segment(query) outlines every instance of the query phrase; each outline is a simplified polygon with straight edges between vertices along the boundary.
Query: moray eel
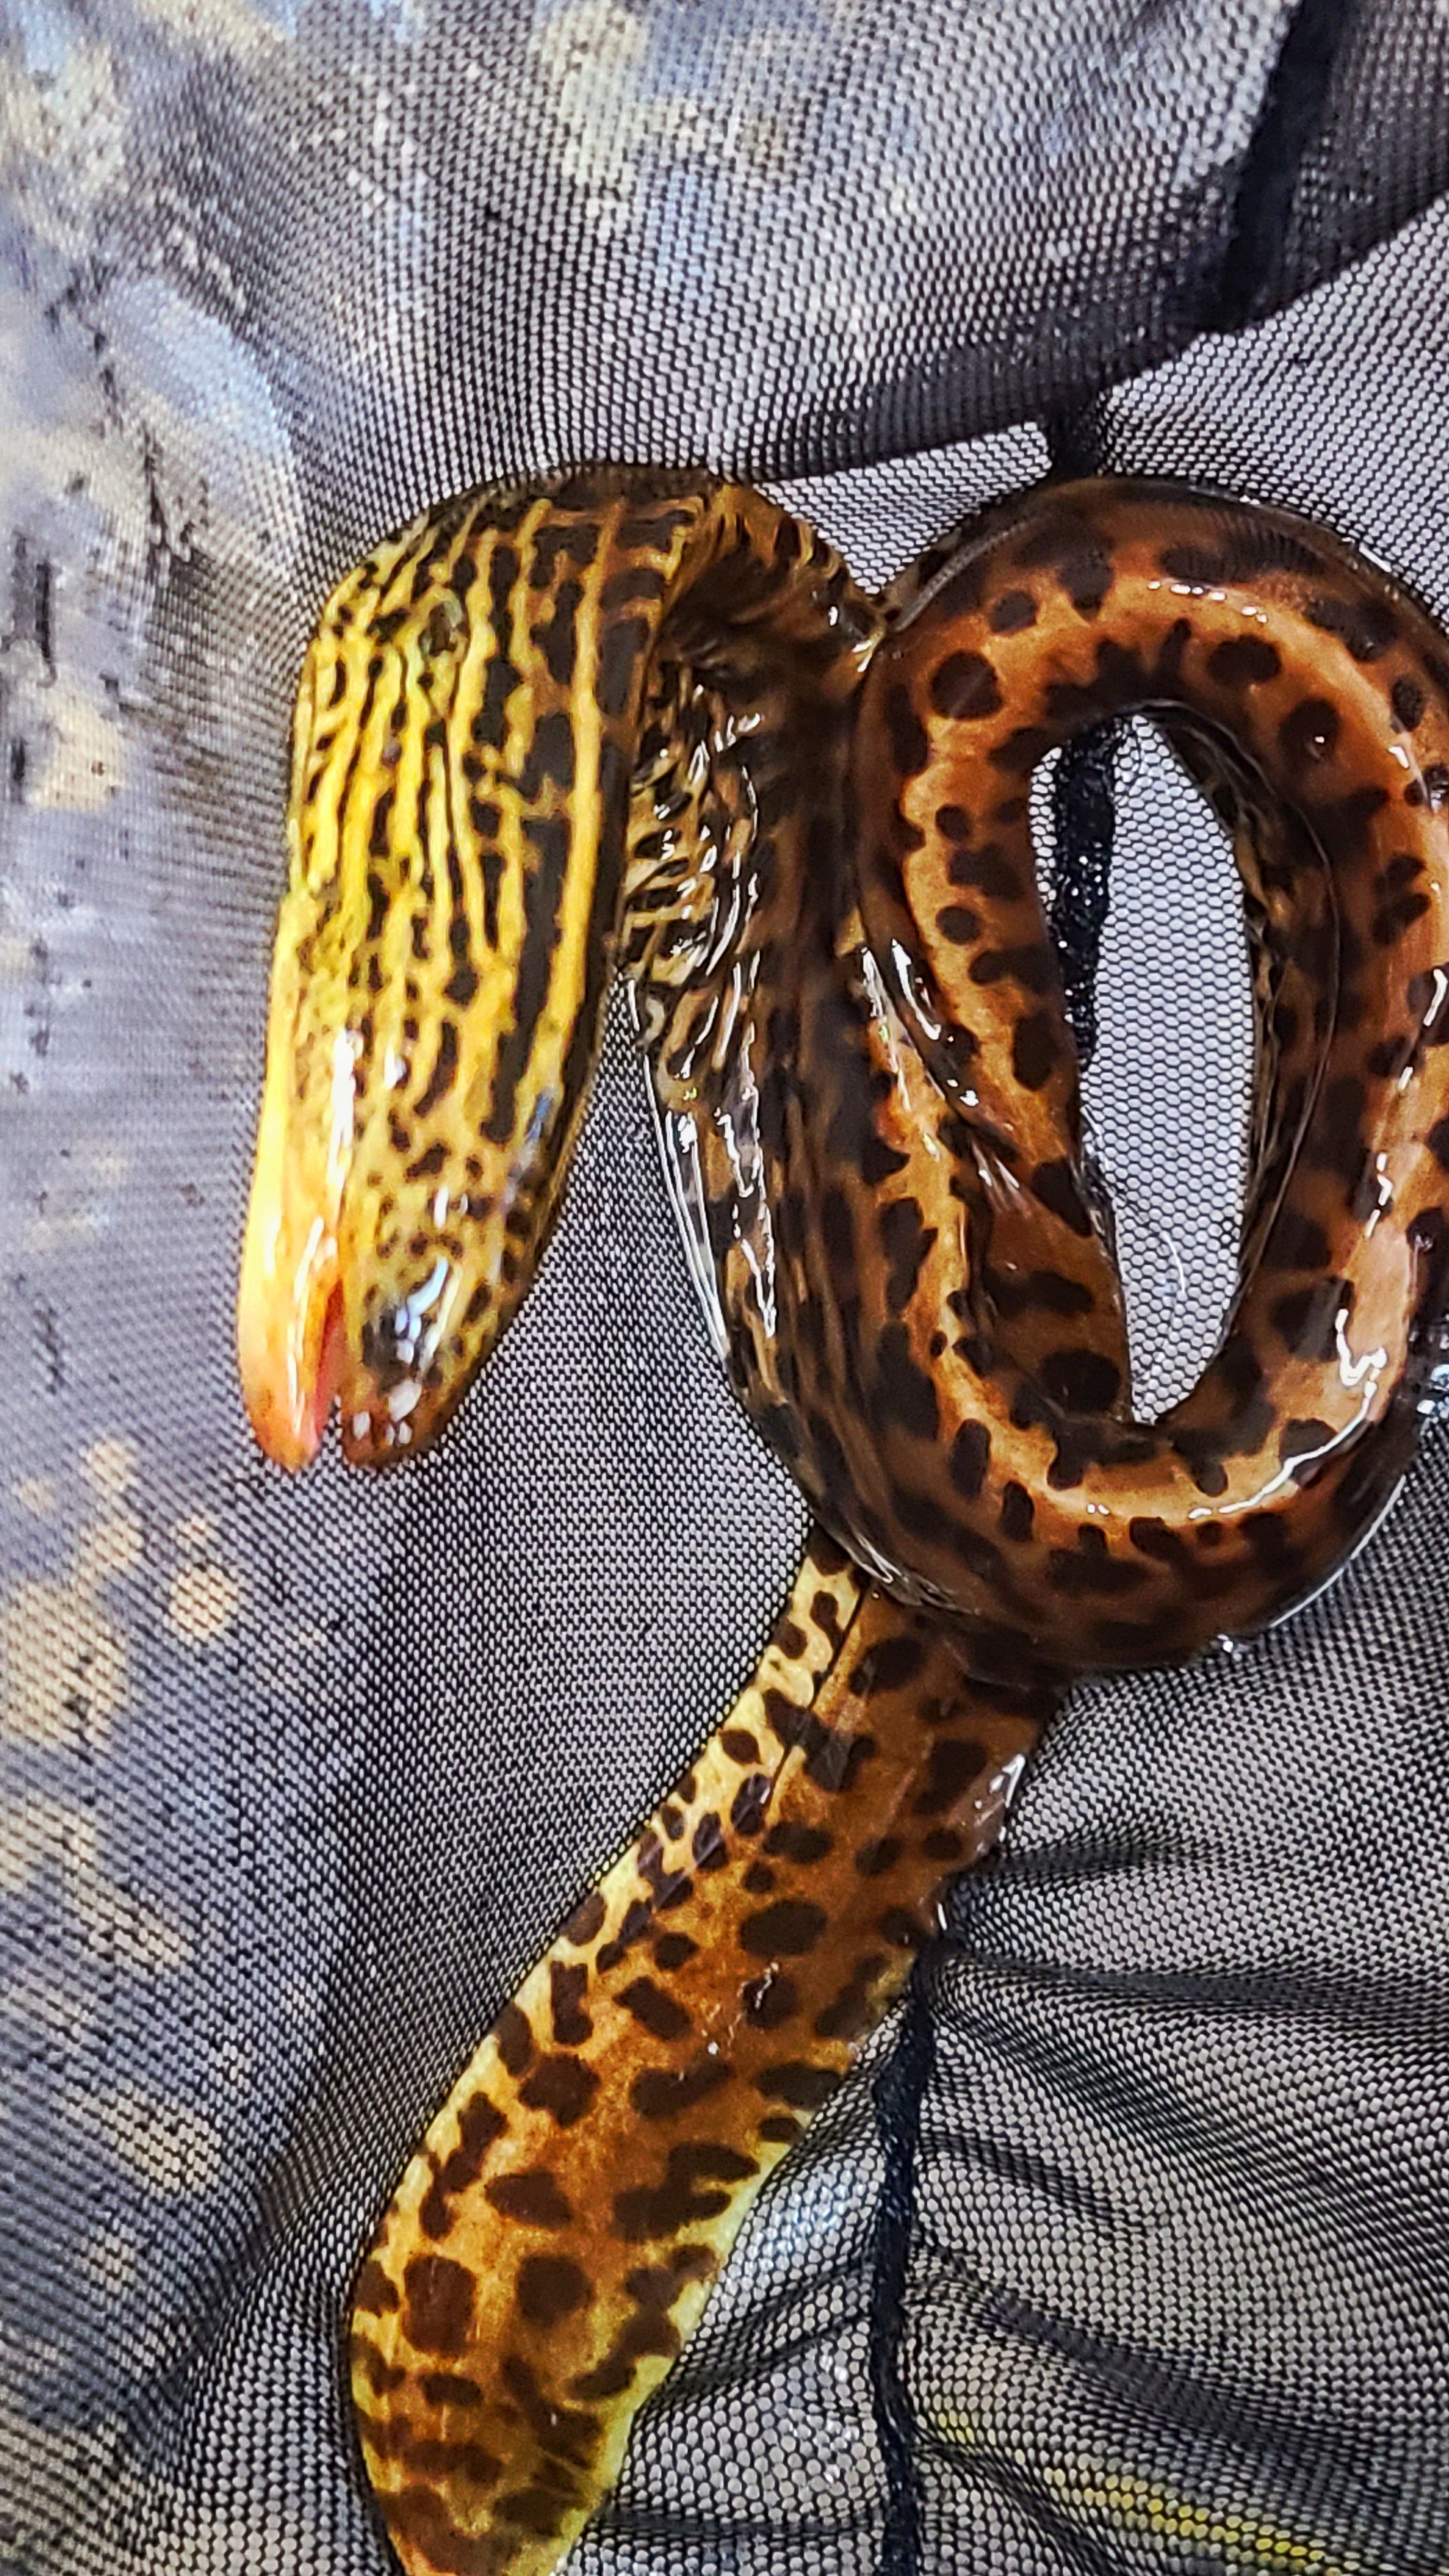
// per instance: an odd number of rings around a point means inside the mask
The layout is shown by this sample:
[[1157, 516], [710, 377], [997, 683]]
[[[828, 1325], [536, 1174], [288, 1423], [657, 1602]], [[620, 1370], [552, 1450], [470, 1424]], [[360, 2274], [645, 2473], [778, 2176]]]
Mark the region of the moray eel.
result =
[[[604, 474], [449, 502], [373, 552], [328, 601], [302, 676], [265, 1087], [239, 1303], [240, 1372], [257, 1439], [284, 1466], [307, 1462], [337, 1401], [349, 1458], [397, 1459], [433, 1438], [527, 1291], [557, 1203], [616, 965], [630, 978], [677, 1202], [735, 1388], [816, 1515], [805, 1561], [758, 1670], [696, 1763], [568, 1922], [458, 2079], [404, 2176], [354, 2285], [351, 2356], [358, 2429], [381, 2514], [409, 2576], [546, 2576], [617, 2476], [632, 2417], [683, 2345], [751, 2202], [904, 1980], [950, 1878], [988, 1847], [1020, 1761], [1073, 1676], [1171, 1661], [1269, 1622], [1322, 1584], [1378, 1517], [1405, 1467], [1449, 1277], [1449, 658], [1429, 619], [1379, 573], [1303, 520], [1163, 482], [1049, 485], [985, 513], [872, 602], [816, 533], [742, 486]], [[1077, 1066], [1031, 859], [1027, 786], [1036, 763], [1085, 725], [1139, 708], [1158, 720], [1233, 837], [1254, 960], [1258, 1068], [1239, 1288], [1218, 1349], [1191, 1395], [1152, 1425], [1135, 1419], [1109, 1212], [1083, 1149]]]

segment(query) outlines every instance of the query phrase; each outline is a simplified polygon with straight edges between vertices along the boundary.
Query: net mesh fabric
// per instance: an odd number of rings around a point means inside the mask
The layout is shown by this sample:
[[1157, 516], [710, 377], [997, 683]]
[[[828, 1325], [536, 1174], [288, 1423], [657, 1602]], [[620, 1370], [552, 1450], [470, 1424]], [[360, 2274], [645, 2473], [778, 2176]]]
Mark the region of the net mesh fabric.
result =
[[[352, 2449], [337, 2364], [344, 2291], [370, 2223], [426, 2117], [495, 2007], [743, 1680], [790, 1574], [804, 1515], [726, 1397], [675, 1241], [625, 1013], [616, 1009], [563, 1220], [529, 1304], [438, 1455], [400, 1476], [278, 1478], [251, 1451], [232, 1379], [230, 1314], [283, 841], [284, 748], [297, 656], [327, 585], [372, 539], [428, 500], [488, 477], [598, 458], [726, 462], [813, 516], [875, 583], [965, 510], [1060, 463], [1188, 474], [1305, 509], [1398, 568], [1445, 614], [1446, 21], [1430, 4], [1127, 6], [538, 5], [10, 0], [0, 92], [9, 598], [0, 664], [3, 753], [3, 1804], [0, 1808], [0, 2567], [30, 2576], [380, 2576], [388, 2561]], [[1075, 1695], [906, 2002], [764, 2199], [694, 2344], [640, 2424], [621, 2489], [578, 2553], [587, 2576], [909, 2576], [1263, 2568], [1432, 2576], [1449, 2558], [1445, 1952], [1449, 1449], [1434, 1425], [1395, 1512], [1330, 1594], [1249, 1651]], [[1081, 779], [1058, 794], [1057, 904], [1098, 1018], [1088, 1097], [1127, 1260], [1140, 1399], [1166, 1401], [1210, 1346], [1232, 1270], [1249, 1000], [1228, 854], [1150, 732], [1112, 749], [1111, 907], [1102, 925]]]

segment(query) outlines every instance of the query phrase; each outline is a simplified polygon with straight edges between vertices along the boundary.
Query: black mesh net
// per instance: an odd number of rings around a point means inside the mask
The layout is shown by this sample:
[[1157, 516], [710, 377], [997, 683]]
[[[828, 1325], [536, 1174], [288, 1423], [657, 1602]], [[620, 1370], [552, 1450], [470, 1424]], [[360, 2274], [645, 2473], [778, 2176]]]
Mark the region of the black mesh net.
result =
[[[562, 1224], [525, 1312], [436, 1456], [392, 1478], [274, 1475], [251, 1449], [233, 1380], [231, 1312], [283, 842], [286, 737], [297, 658], [326, 588], [371, 539], [448, 490], [591, 459], [724, 463], [812, 516], [873, 584], [970, 507], [1059, 466], [1179, 473], [1308, 510], [1448, 607], [1448, 19], [1433, 0], [993, 0], [823, 7], [806, 0], [7, 0], [0, 103], [9, 605], [0, 652], [3, 1077], [3, 1803], [0, 1807], [0, 2563], [20, 2576], [378, 2576], [388, 2562], [349, 2431], [338, 2352], [346, 2283], [410, 2145], [499, 2002], [745, 1678], [795, 1561], [804, 1509], [727, 1398], [675, 1238], [625, 1014], [616, 1012]], [[1252, 2570], [1294, 2576], [1439, 2576], [1449, 2558], [1448, 1880], [1449, 1448], [1434, 1424], [1394, 1513], [1329, 1595], [1251, 1649], [1076, 1695], [1021, 1785], [1002, 1851], [960, 1890], [951, 1932], [758, 2208], [694, 2344], [639, 2423], [623, 2483], [577, 2559], [592, 2576]], [[1038, 793], [1101, 1162], [1114, 1194], [1142, 1401], [1179, 1392], [1210, 1347], [1232, 1278], [1251, 1014], [1236, 882], [1217, 828], [1147, 726], [1069, 752]]]

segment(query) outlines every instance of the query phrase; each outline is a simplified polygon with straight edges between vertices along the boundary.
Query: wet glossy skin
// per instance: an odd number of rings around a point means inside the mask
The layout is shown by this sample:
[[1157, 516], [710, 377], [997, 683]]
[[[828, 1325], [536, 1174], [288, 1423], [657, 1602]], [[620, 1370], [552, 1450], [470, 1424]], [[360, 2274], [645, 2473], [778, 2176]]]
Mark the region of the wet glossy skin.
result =
[[[1380, 1510], [1406, 1459], [1449, 1258], [1449, 667], [1423, 614], [1315, 529], [1163, 485], [1063, 486], [1002, 506], [869, 603], [818, 537], [738, 487], [611, 478], [449, 504], [368, 560], [329, 603], [303, 675], [265, 1097], [238, 1321], [243, 1380], [258, 1439], [287, 1466], [306, 1462], [338, 1391], [350, 1456], [395, 1457], [431, 1438], [516, 1307], [537, 1262], [586, 1090], [611, 963], [632, 977], [678, 1200], [737, 1389], [822, 1523], [764, 1663], [697, 1764], [504, 2010], [411, 2164], [356, 2286], [353, 2380], [369, 2476], [412, 2576], [545, 2576], [617, 2473], [632, 2414], [678, 2352], [752, 2198], [901, 1982], [946, 1880], [987, 1845], [1016, 1765], [1073, 1673], [1179, 1659], [1219, 1632], [1252, 1630], [1325, 1578]], [[1233, 832], [1254, 943], [1259, 1070], [1240, 1293], [1220, 1350], [1189, 1398], [1153, 1427], [1132, 1420], [1120, 1288], [1081, 1155], [1076, 1066], [1031, 865], [1025, 791], [1042, 753], [1101, 714], [1155, 710]]]
[[[1235, 511], [1156, 486], [1070, 487], [996, 512], [906, 606], [872, 662], [857, 713], [850, 791], [855, 883], [810, 873], [779, 929], [788, 982], [768, 976], [746, 1039], [765, 1185], [751, 1193], [749, 1265], [732, 1248], [743, 1193], [708, 1106], [695, 1111], [737, 1383], [834, 1534], [900, 1596], [942, 1608], [969, 1668], [989, 1676], [1107, 1669], [1182, 1659], [1221, 1631], [1254, 1629], [1321, 1582], [1381, 1509], [1414, 1436], [1404, 1390], [1442, 1291], [1446, 1190], [1439, 1040], [1448, 1036], [1445, 825], [1449, 732], [1440, 641], [1422, 616], [1325, 537], [1277, 513]], [[1240, 1292], [1219, 1352], [1187, 1399], [1151, 1428], [1132, 1422], [1119, 1283], [1082, 1175], [1076, 1062], [1032, 869], [1025, 791], [1034, 762], [1083, 723], [1135, 706], [1201, 727], [1193, 755], [1232, 823], [1259, 949], [1260, 1093]]]

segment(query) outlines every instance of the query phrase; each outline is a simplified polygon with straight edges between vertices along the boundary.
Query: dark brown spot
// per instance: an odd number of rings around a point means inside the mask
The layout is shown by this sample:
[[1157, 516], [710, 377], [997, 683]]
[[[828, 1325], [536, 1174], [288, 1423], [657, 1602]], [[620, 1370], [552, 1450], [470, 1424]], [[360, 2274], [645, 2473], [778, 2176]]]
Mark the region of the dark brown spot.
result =
[[[480, 2444], [443, 2439], [414, 2438], [407, 2451], [408, 2466], [419, 2478], [443, 2481], [455, 2479], [483, 2488], [494, 2485], [504, 2473], [504, 2463]], [[440, 2563], [434, 2558], [431, 2562], [435, 2567]]]
[[941, 938], [954, 945], [966, 945], [978, 938], [983, 927], [979, 914], [966, 905], [952, 904], [938, 910], [935, 917], [935, 928]]
[[1344, 1278], [1325, 1278], [1312, 1288], [1296, 1288], [1275, 1301], [1270, 1322], [1298, 1360], [1336, 1360], [1338, 1356], [1338, 1333], [1354, 1307], [1354, 1289]]
[[[1388, 802], [1387, 790], [1376, 784], [1356, 788], [1332, 803], [1319, 807], [1315, 820], [1318, 834], [1330, 854], [1353, 861], [1367, 854], [1369, 827]], [[1355, 944], [1348, 923], [1342, 923], [1340, 934], [1346, 970]], [[1343, 1025], [1344, 1003], [1340, 1001], [1340, 1024]]]
[[1322, 697], [1311, 696], [1302, 701], [1283, 721], [1279, 729], [1279, 739], [1285, 757], [1292, 766], [1301, 767], [1326, 761], [1332, 756], [1340, 731], [1340, 716], [1332, 702]]
[[765, 1842], [765, 1849], [772, 1856], [801, 1866], [812, 1866], [828, 1855], [833, 1847], [833, 1837], [821, 1829], [804, 1823], [788, 1821], [771, 1826]]
[[969, 1419], [959, 1427], [952, 1445], [949, 1473], [953, 1487], [969, 1503], [979, 1498], [991, 1451], [990, 1433], [984, 1422]]
[[636, 1848], [635, 1858], [637, 1870], [650, 1889], [654, 1906], [660, 1910], [666, 1910], [684, 1900], [691, 1883], [687, 1872], [667, 1869], [663, 1839], [651, 1829], [642, 1835]]
[[827, 1927], [828, 1916], [819, 1905], [796, 1899], [783, 1899], [744, 1918], [738, 1933], [740, 1946], [749, 1954], [766, 1960], [804, 1955], [814, 1947]]
[[435, 1059], [426, 1087], [414, 1105], [414, 1116], [421, 1117], [427, 1115], [449, 1091], [455, 1078], [458, 1064], [458, 1038], [455, 1023], [445, 1018], [440, 1025]]
[[1028, 1272], [985, 1270], [982, 1282], [999, 1315], [1009, 1319], [1037, 1310], [1060, 1316], [1080, 1317], [1093, 1311], [1095, 1300], [1087, 1284], [1050, 1269], [1038, 1268]]
[[1375, 1078], [1394, 1081], [1413, 1063], [1417, 1044], [1412, 1036], [1403, 1034], [1381, 1041], [1371, 1049], [1367, 1059], [1368, 1069]]
[[998, 634], [1011, 634], [1025, 630], [1036, 622], [1037, 608], [1032, 594], [1022, 589], [1011, 589], [1001, 594], [989, 609], [988, 621], [991, 631]]
[[585, 1897], [568, 1918], [563, 1928], [563, 1936], [572, 1946], [582, 1948], [587, 1946], [595, 1939], [605, 1920], [606, 1908], [604, 1899], [596, 1890]]
[[1002, 1494], [999, 1517], [1002, 1530], [1008, 1539], [1021, 1544], [1031, 1538], [1034, 1520], [1034, 1502], [1028, 1490], [1017, 1481], [1006, 1483]]
[[878, 2017], [879, 1981], [888, 1963], [883, 1953], [873, 1952], [858, 1959], [847, 1982], [817, 2016], [813, 2026], [816, 2037], [849, 2041], [859, 2037], [872, 2026]]
[[1281, 1210], [1271, 1230], [1264, 1252], [1265, 1262], [1278, 1268], [1325, 1271], [1331, 1266], [1331, 1248], [1323, 1226], [1289, 1205]]
[[948, 861], [946, 873], [953, 886], [975, 890], [997, 901], [1014, 901], [1022, 898], [1023, 888], [1017, 872], [1003, 855], [998, 844], [991, 843], [976, 851], [964, 847], [953, 850]]
[[679, 2069], [644, 2069], [634, 2077], [629, 2090], [630, 2104], [640, 2117], [652, 2121], [677, 2117], [728, 2084], [733, 2073], [726, 2059], [701, 2051], [688, 2065]]
[[600, 606], [607, 613], [636, 602], [657, 600], [663, 597], [665, 589], [664, 573], [654, 564], [636, 564], [625, 566], [606, 580], [600, 594]]
[[1294, 1419], [1284, 1426], [1278, 1443], [1280, 1463], [1293, 1470], [1296, 1481], [1302, 1482], [1315, 1473], [1323, 1462], [1322, 1453], [1331, 1448], [1337, 1436], [1329, 1423], [1317, 1418]]
[[559, 2047], [578, 2048], [592, 2035], [592, 2021], [580, 2007], [588, 1981], [588, 1969], [582, 1965], [573, 1966], [551, 1959], [549, 1970], [553, 2037]]
[[1391, 693], [1391, 704], [1395, 723], [1400, 729], [1413, 732], [1422, 720], [1427, 706], [1426, 693], [1418, 682], [1408, 675], [1403, 675], [1394, 681]]
[[862, 1876], [873, 1877], [887, 1874], [899, 1860], [903, 1847], [898, 1837], [881, 1837], [862, 1845], [855, 1854], [855, 1868]]
[[553, 2175], [544, 2169], [538, 2168], [496, 2177], [484, 2186], [485, 2197], [503, 2215], [527, 2225], [542, 2228], [560, 2228], [573, 2223], [574, 2212]]
[[520, 780], [521, 792], [530, 802], [537, 798], [545, 781], [550, 780], [566, 793], [574, 785], [574, 745], [572, 721], [565, 710], [551, 710], [540, 717], [525, 759]]
[[1055, 1015], [1044, 1009], [1025, 1015], [1015, 1026], [1012, 1044], [1012, 1066], [1015, 1079], [1026, 1089], [1036, 1093], [1048, 1082], [1060, 1059], [1060, 1045]]
[[919, 1678], [925, 1659], [925, 1647], [919, 1635], [909, 1629], [895, 1635], [877, 1639], [856, 1662], [849, 1676], [848, 1689], [862, 1698], [869, 1698], [877, 1692], [901, 1688]]
[[1042, 1388], [1050, 1401], [1068, 1411], [1108, 1412], [1117, 1400], [1121, 1386], [1121, 1371], [1107, 1356], [1086, 1349], [1062, 1348], [1043, 1357], [1040, 1372]]
[[599, 2078], [593, 2069], [571, 2055], [546, 2056], [520, 2089], [520, 2099], [529, 2107], [546, 2111], [560, 2128], [570, 2128], [586, 2113], [598, 2089]]
[[1281, 668], [1281, 658], [1275, 647], [1264, 638], [1249, 635], [1223, 642], [1216, 646], [1208, 657], [1208, 670], [1212, 679], [1226, 688], [1237, 690], [1266, 683], [1277, 677]]
[[731, 1760], [743, 1766], [757, 1766], [760, 1760], [760, 1750], [755, 1736], [746, 1729], [726, 1727], [721, 1731], [720, 1742], [723, 1750]]
[[425, 2401], [435, 2407], [470, 2409], [483, 2404], [483, 2392], [475, 2380], [462, 2374], [438, 2372], [423, 2374], [420, 2384]]
[[406, 2367], [389, 2363], [379, 2351], [357, 2333], [351, 2339], [350, 2354], [353, 2378], [363, 2378], [375, 2398], [385, 2397], [407, 2380], [409, 2373]]
[[[650, 2302], [621, 2326], [603, 2366], [606, 2370], [611, 2362], [636, 2362], [648, 2355], [672, 2360], [681, 2349], [682, 2339], [679, 2330], [658, 2303]], [[638, 2279], [644, 2276], [637, 2274], [630, 2277]]]
[[498, 2520], [543, 2539], [556, 2539], [562, 2529], [563, 2509], [559, 2498], [547, 2485], [537, 2484], [505, 2493], [496, 2500], [495, 2511]]
[[369, 2258], [359, 2273], [352, 2294], [353, 2310], [373, 2314], [391, 2314], [399, 2308], [399, 2292], [376, 2258]]
[[730, 1820], [732, 1828], [740, 1835], [748, 1837], [756, 1835], [762, 1830], [766, 1810], [772, 1793], [773, 1783], [769, 1775], [762, 1771], [747, 1776], [739, 1785], [731, 1804]]
[[621, 2395], [632, 2386], [636, 2373], [636, 2365], [614, 2345], [593, 2368], [574, 2377], [569, 2383], [570, 2394], [581, 2399], [597, 2402]]
[[1091, 1220], [1072, 1165], [1065, 1159], [1039, 1164], [1030, 1177], [1030, 1186], [1038, 1201], [1081, 1237], [1089, 1237], [1092, 1231]]
[[1189, 1552], [1183, 1538], [1158, 1518], [1140, 1516], [1130, 1519], [1128, 1526], [1128, 1538], [1133, 1547], [1150, 1558], [1170, 1566], [1181, 1567], [1189, 1561]]
[[922, 1265], [937, 1240], [937, 1230], [924, 1225], [919, 1203], [913, 1198], [888, 1201], [879, 1214], [880, 1241], [888, 1263], [887, 1302], [893, 1315], [902, 1314], [915, 1294]]
[[520, 2265], [515, 2284], [515, 2301], [520, 2312], [530, 2324], [543, 2329], [551, 2328], [590, 2305], [593, 2293], [589, 2282], [579, 2265], [565, 2256], [536, 2254], [527, 2256]]
[[728, 1855], [722, 1824], [717, 1814], [709, 1811], [697, 1823], [691, 1842], [691, 1852], [696, 1867], [703, 1872], [712, 1871], [724, 1866]]
[[674, 2042], [687, 2035], [692, 2027], [691, 2016], [676, 2000], [647, 1978], [638, 1978], [619, 1992], [618, 2001], [642, 2027], [662, 2042]]
[[838, 2088], [842, 2078], [842, 2071], [826, 2066], [816, 2066], [801, 2062], [787, 2062], [756, 2077], [755, 2088], [763, 2099], [785, 2103], [792, 2108], [807, 2114], [817, 2111]]
[[1266, 1509], [1242, 1515], [1237, 1526], [1255, 1561], [1266, 1570], [1276, 1582], [1293, 1582], [1303, 1572], [1303, 1561], [1286, 1524], [1277, 1512]]
[[773, 1687], [764, 1694], [765, 1713], [772, 1732], [786, 1749], [798, 1748], [802, 1752], [806, 1776], [816, 1787], [831, 1793], [851, 1790], [863, 1765], [876, 1751], [874, 1739], [866, 1732], [853, 1733], [825, 1725], [811, 1708], [803, 1708]]
[[893, 1323], [883, 1328], [877, 1338], [875, 1353], [875, 1420], [892, 1422], [920, 1440], [935, 1441], [939, 1427], [939, 1405], [935, 1381], [912, 1357], [906, 1325]]
[[404, 2271], [403, 2331], [415, 2350], [452, 2356], [461, 2354], [468, 2346], [476, 2291], [472, 2272], [443, 2255], [414, 2255]]
[[459, 2142], [440, 2167], [437, 2178], [438, 2187], [447, 2194], [455, 2195], [467, 2189], [477, 2177], [488, 2154], [507, 2128], [506, 2116], [480, 2091], [474, 2091], [459, 2113]]
[[487, 2562], [483, 2553], [492, 2543], [472, 2541], [460, 2532], [451, 2512], [435, 2486], [413, 2483], [389, 2493], [387, 2510], [388, 2528], [398, 2546], [405, 2544], [439, 2576], [487, 2576]]
[[922, 1838], [921, 1848], [926, 1857], [946, 1867], [956, 1867], [965, 1857], [966, 1846], [962, 1836], [953, 1829], [934, 1828]]
[[1080, 543], [1064, 551], [1053, 566], [1056, 576], [1075, 609], [1083, 616], [1095, 616], [1113, 587], [1115, 572], [1109, 551], [1094, 535], [1087, 534]]
[[1034, 941], [980, 952], [971, 962], [970, 977], [973, 983], [985, 987], [1008, 979], [1017, 981], [1028, 992], [1043, 994], [1051, 990], [1057, 979], [1056, 952], [1048, 941]]
[[1087, 516], [1063, 510], [1054, 515], [1048, 513], [1020, 542], [1015, 559], [1024, 566], [1041, 566], [1049, 568], [1081, 615], [1095, 615], [1113, 586], [1114, 569], [1108, 549]]
[[509, 2074], [517, 2079], [526, 2069], [534, 2054], [533, 2034], [526, 2016], [514, 2002], [503, 2005], [494, 2025], [493, 2035], [502, 2063]]
[[[993, 767], [1009, 775], [1023, 775], [1036, 767], [1042, 759], [1055, 746], [1051, 730], [1043, 726], [1022, 726], [991, 748], [988, 757]], [[1005, 807], [997, 809], [1004, 816]]]
[[434, 2241], [446, 2239], [453, 2231], [453, 2214], [447, 2197], [439, 2188], [435, 2178], [419, 2206], [418, 2219], [422, 2233]]
[[620, 1922], [617, 1934], [611, 1941], [600, 1946], [594, 1962], [601, 1973], [610, 1973], [620, 1962], [631, 1946], [651, 1930], [655, 1920], [655, 1906], [649, 1898], [639, 1898], [631, 1902]]
[[920, 1816], [940, 1816], [954, 1807], [969, 1786], [978, 1779], [988, 1757], [981, 1745], [969, 1739], [942, 1737], [932, 1742], [924, 1782], [913, 1804], [913, 1812]]
[[1377, 945], [1391, 948], [1415, 921], [1422, 918], [1431, 908], [1431, 898], [1424, 891], [1411, 891], [1399, 895], [1376, 909], [1370, 925], [1371, 936]]
[[983, 655], [967, 652], [950, 653], [931, 676], [930, 689], [932, 705], [944, 719], [977, 720], [998, 712], [1003, 702], [994, 667]]

